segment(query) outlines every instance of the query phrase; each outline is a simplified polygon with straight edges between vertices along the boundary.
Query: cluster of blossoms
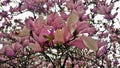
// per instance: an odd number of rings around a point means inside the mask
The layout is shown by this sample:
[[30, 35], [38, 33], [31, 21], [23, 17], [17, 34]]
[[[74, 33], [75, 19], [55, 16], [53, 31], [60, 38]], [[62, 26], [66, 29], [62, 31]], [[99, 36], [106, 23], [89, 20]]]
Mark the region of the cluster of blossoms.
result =
[[[120, 38], [119, 29], [114, 27], [115, 22], [118, 12], [112, 13], [113, 8], [115, 3], [119, 2], [119, 0], [117, 1], [111, 0], [108, 4], [107, 0], [94, 0], [96, 1], [88, 0], [83, 1], [81, 0], [19, 0], [21, 1], [3, 0], [5, 1], [1, 1], [0, 5], [2, 10], [0, 10], [0, 19], [1, 23], [0, 28], [0, 45], [1, 43], [2, 47], [0, 50], [0, 67], [4, 68], [17, 68], [15, 67], [22, 68], [41, 68], [45, 67], [50, 68], [77, 68], [86, 67], [84, 68], [91, 67], [118, 67], [119, 65], [118, 57], [115, 55], [119, 55], [117, 51], [119, 51], [118, 48], [120, 48], [119, 44], [120, 42]], [[16, 19], [13, 17], [26, 12], [28, 11], [30, 12], [34, 15], [32, 16], [28, 15], [28, 17], [24, 20], [20, 19]], [[107, 21], [103, 22], [99, 21], [96, 22], [95, 17], [97, 17], [97, 15], [103, 15], [103, 18]], [[3, 8], [7, 6], [9, 7], [8, 11]], [[12, 3], [17, 5], [15, 7], [11, 5]], [[99, 27], [95, 25], [103, 25]], [[115, 9], [118, 10], [118, 7]], [[102, 30], [100, 29], [103, 28]]]

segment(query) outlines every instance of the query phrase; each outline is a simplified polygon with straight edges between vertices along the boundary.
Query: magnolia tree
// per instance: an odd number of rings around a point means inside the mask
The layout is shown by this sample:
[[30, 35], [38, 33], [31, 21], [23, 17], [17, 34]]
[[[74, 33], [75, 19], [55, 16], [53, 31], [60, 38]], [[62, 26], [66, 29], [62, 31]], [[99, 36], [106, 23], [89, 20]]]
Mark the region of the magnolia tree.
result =
[[[120, 27], [116, 28], [116, 23], [120, 23], [119, 19], [117, 15], [118, 15], [119, 6], [115, 6], [115, 4], [120, 3], [120, 1], [118, 0], [3, 0], [1, 1], [0, 2], [0, 43], [2, 47], [1, 46], [0, 53], [0, 68], [90, 68], [88, 67], [97, 68], [97, 67], [104, 68], [119, 67], [120, 49], [120, 32], [119, 28]], [[29, 13], [31, 14], [26, 14]]]

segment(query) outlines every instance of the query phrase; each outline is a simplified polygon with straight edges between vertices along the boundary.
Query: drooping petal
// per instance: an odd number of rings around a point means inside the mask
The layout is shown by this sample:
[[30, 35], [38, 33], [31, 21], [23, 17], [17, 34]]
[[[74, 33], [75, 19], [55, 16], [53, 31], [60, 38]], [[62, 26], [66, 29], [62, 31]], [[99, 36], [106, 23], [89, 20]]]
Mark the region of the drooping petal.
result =
[[85, 36], [81, 36], [84, 44], [85, 44], [86, 48], [87, 46], [89, 50], [90, 49], [95, 51], [99, 50], [98, 49], [97, 41], [93, 39], [90, 37]]

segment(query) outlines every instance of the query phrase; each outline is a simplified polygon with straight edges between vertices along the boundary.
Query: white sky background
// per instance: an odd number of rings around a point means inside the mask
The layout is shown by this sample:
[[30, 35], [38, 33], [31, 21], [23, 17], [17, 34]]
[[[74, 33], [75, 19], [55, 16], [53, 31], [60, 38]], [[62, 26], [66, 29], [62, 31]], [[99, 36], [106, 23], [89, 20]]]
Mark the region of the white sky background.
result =
[[[22, 19], [25, 20], [25, 18], [28, 18], [28, 16], [33, 16], [33, 14], [31, 12], [25, 12], [16, 16], [14, 16], [14, 18], [13, 19]], [[102, 20], [104, 18], [101, 15], [99, 15], [95, 18], [95, 21], [97, 22], [97, 20]], [[120, 22], [116, 22], [115, 26], [116, 28], [120, 28]], [[120, 1], [119, 2], [115, 3], [115, 7], [113, 8], [120, 7]], [[120, 9], [117, 10], [118, 13], [117, 18], [119, 18], [120, 19]], [[14, 3], [9, 4], [13, 6], [16, 6], [16, 4]], [[4, 7], [5, 10], [9, 10], [9, 7]], [[116, 12], [116, 10], [113, 10], [112, 13]], [[0, 44], [0, 48], [2, 48], [2, 45]], [[90, 11], [87, 11], [88, 14]], [[1, 0], [1, 1], [4, 1], [4, 0]], [[16, 1], [16, 0], [13, 0], [13, 1]], [[107, 1], [109, 2], [110, 0]], [[18, 2], [19, 0], [17, 0]], [[92, 7], [90, 7], [91, 9]], [[0, 12], [2, 11], [0, 10]], [[57, 8], [57, 7], [56, 7]], [[1, 9], [1, 8], [0, 8]], [[54, 9], [53, 9], [54, 10]], [[98, 25], [99, 26], [99, 25]]]

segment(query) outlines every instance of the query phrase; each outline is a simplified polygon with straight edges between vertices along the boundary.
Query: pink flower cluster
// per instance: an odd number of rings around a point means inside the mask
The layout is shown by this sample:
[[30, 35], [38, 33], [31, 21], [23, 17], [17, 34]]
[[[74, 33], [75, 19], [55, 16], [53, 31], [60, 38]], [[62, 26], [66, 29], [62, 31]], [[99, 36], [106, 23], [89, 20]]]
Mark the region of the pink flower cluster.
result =
[[[19, 36], [27, 36], [31, 35], [35, 42], [36, 41], [40, 46], [53, 46], [58, 43], [65, 44], [67, 44], [75, 46], [79, 48], [84, 48], [88, 47], [83, 43], [90, 43], [89, 41], [92, 41], [96, 44], [92, 44], [91, 42], [92, 46], [98, 47], [97, 46], [97, 41], [96, 41], [89, 37], [83, 35], [87, 33], [89, 35], [93, 35], [95, 32], [96, 31], [94, 27], [93, 27], [86, 21], [79, 21], [79, 16], [73, 11], [68, 17], [66, 21], [60, 16], [56, 13], [54, 13], [48, 16], [47, 19], [43, 19], [43, 16], [38, 16], [40, 17], [34, 20], [31, 19], [33, 18], [26, 19], [25, 23], [26, 23], [24, 28], [23, 29], [20, 33]], [[23, 32], [27, 31], [26, 32], [26, 33]], [[84, 38], [84, 42], [83, 41]], [[74, 17], [76, 18], [73, 18]], [[31, 34], [30, 33], [31, 31]], [[89, 44], [86, 44], [87, 45]]]
[[[120, 21], [116, 17], [118, 14], [117, 10], [120, 8], [116, 8], [116, 12], [113, 13], [112, 11], [115, 7], [114, 6], [116, 2], [119, 2], [119, 0], [110, 0], [109, 4], [106, 0], [21, 0], [17, 2], [18, 1], [8, 0], [3, 0], [5, 1], [0, 1], [0, 33], [0, 44], [2, 44], [2, 48], [0, 50], [0, 68], [22, 68], [20, 67], [27, 68], [41, 68], [45, 67], [50, 68], [79, 68], [83, 67], [87, 68], [91, 67], [95, 68], [98, 67], [103, 68], [105, 67], [110, 68], [115, 66], [117, 67], [119, 63], [118, 58], [120, 58], [115, 55], [119, 53], [118, 52], [120, 40], [120, 30], [114, 26], [117, 20]], [[25, 20], [13, 17], [15, 16], [19, 16], [19, 14], [25, 13], [28, 12], [32, 13], [32, 16], [28, 15], [28, 16]], [[97, 14], [98, 15], [102, 15], [104, 19], [105, 20], [100, 20], [96, 21]], [[12, 2], [16, 4], [16, 6], [11, 6]], [[1, 9], [7, 6], [10, 9]], [[112, 55], [110, 59], [109, 55]]]

